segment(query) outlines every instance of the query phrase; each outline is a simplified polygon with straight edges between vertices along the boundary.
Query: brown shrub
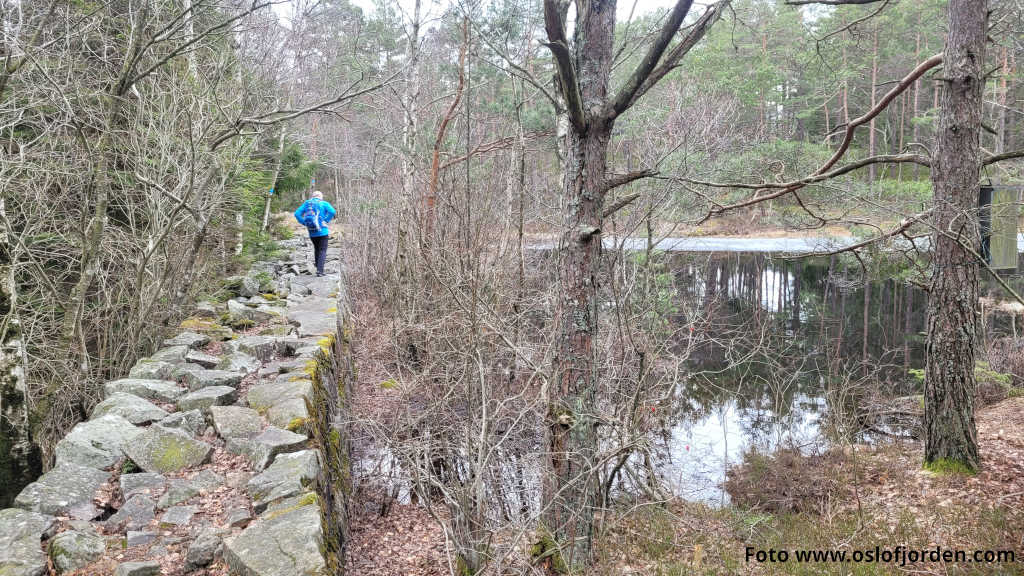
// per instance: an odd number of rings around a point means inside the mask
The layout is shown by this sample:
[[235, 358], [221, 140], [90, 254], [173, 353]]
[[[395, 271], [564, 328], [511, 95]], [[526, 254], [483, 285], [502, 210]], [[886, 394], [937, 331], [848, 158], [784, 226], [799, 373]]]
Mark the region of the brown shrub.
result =
[[772, 512], [800, 512], [819, 513], [826, 507], [827, 503], [836, 498], [842, 489], [844, 473], [849, 459], [840, 451], [832, 450], [823, 454], [805, 455], [796, 449], [782, 449], [772, 454], [750, 451], [744, 454], [743, 462], [729, 470], [724, 487], [734, 503], [741, 507]]

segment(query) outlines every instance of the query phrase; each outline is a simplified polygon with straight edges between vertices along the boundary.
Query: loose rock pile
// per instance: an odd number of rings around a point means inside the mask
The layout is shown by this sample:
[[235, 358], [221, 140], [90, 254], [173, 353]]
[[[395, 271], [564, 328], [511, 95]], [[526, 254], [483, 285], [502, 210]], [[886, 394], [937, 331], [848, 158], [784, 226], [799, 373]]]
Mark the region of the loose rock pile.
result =
[[231, 281], [238, 295], [222, 305], [201, 302], [194, 316], [182, 322], [183, 331], [164, 342], [164, 347], [136, 364], [126, 378], [105, 383], [105, 399], [95, 407], [90, 420], [80, 423], [56, 446], [56, 466], [18, 494], [13, 508], [0, 510], [0, 573], [4, 576], [42, 576], [53, 566], [57, 573], [104, 574], [139, 576], [162, 574], [239, 574], [245, 576], [296, 576], [316, 573], [325, 565], [320, 553], [320, 508], [311, 484], [319, 469], [318, 453], [308, 445], [306, 398], [312, 392], [308, 366], [323, 337], [335, 331], [334, 298], [338, 283], [338, 253], [328, 250], [328, 277], [315, 278], [306, 267], [307, 240], [295, 239], [280, 243], [290, 251], [286, 261], [258, 263], [248, 274]]

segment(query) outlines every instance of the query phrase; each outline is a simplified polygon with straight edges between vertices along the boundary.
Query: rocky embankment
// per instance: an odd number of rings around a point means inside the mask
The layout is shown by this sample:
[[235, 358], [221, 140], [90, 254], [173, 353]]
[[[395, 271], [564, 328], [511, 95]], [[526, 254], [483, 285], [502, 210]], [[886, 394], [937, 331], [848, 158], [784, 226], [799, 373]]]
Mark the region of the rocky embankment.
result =
[[281, 242], [290, 254], [284, 261], [258, 264], [245, 276], [234, 280], [235, 297], [222, 304], [202, 303], [163, 348], [137, 363], [126, 377], [105, 383], [104, 400], [56, 446], [56, 465], [18, 495], [12, 508], [0, 510], [0, 576], [38, 576], [52, 572], [128, 576], [196, 574], [237, 574], [247, 576], [283, 576], [321, 573], [325, 568], [320, 502], [312, 485], [324, 463], [311, 441], [307, 398], [312, 398], [314, 355], [329, 343], [335, 330], [335, 297], [338, 287], [338, 254], [333, 247], [328, 256], [328, 277], [310, 276], [306, 265], [307, 241], [298, 238]]

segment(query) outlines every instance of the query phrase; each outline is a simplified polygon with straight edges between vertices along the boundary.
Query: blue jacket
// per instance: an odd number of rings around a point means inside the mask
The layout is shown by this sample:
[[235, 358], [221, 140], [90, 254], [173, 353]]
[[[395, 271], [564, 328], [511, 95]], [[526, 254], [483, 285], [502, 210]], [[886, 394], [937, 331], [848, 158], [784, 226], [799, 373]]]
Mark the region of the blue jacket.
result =
[[315, 231], [310, 228], [309, 233], [310, 238], [316, 237], [327, 236], [330, 232], [327, 223], [331, 221], [336, 215], [336, 210], [331, 204], [324, 200], [318, 199], [308, 199], [294, 213], [295, 218], [300, 224], [304, 224], [300, 218], [308, 203], [313, 203], [313, 209], [316, 210], [323, 225], [320, 229]]

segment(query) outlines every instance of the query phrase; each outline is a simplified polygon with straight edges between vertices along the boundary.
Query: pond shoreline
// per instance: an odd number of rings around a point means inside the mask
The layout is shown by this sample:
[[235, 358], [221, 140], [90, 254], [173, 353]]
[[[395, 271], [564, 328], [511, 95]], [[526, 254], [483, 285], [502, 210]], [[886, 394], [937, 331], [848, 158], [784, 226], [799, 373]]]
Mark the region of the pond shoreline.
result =
[[[702, 236], [665, 237], [655, 241], [655, 250], [670, 252], [689, 252], [702, 253], [725, 252], [738, 252], [804, 255], [826, 255], [837, 250], [848, 247], [862, 240], [851, 236]], [[638, 237], [604, 236], [602, 240], [605, 249], [623, 249], [633, 251], [646, 250], [648, 238]], [[558, 244], [556, 239], [549, 237], [540, 238], [534, 237], [527, 242], [526, 250], [554, 250]], [[1024, 232], [1017, 235], [1017, 253], [1024, 253]]]

